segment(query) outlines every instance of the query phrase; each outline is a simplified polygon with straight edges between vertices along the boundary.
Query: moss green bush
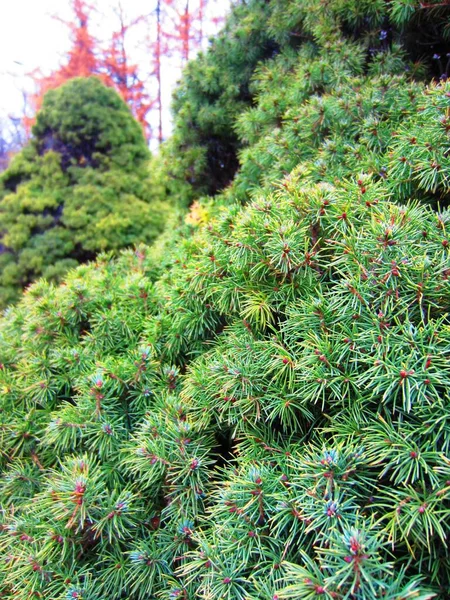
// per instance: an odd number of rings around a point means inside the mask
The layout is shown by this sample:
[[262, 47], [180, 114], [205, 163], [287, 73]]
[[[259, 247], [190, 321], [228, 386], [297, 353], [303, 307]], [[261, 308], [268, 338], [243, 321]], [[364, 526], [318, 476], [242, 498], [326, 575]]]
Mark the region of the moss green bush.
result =
[[[230, 186], [220, 196], [195, 202], [182, 225], [173, 224], [153, 246], [126, 250], [116, 260], [105, 254], [69, 273], [61, 286], [38, 280], [0, 322], [0, 421], [1, 475], [0, 588], [7, 599], [155, 600], [159, 598], [250, 600], [311, 599], [344, 600], [444, 600], [449, 596], [450, 456], [450, 287], [448, 181], [450, 87], [431, 59], [417, 63], [410, 37], [428, 36], [439, 52], [446, 47], [445, 24], [450, 8], [397, 0], [391, 3], [304, 0], [293, 2], [242, 2], [228, 29], [229, 52], [221, 57], [221, 69], [245, 36], [246, 22], [277, 42], [277, 55], [251, 69], [251, 98], [230, 114], [241, 166]], [[180, 204], [215, 188], [205, 180], [189, 181], [174, 173], [182, 165], [207, 175], [203, 142], [176, 146], [184, 137], [177, 123], [174, 138], [154, 162], [152, 198], [174, 194]], [[216, 45], [198, 61], [198, 77], [178, 93], [197, 95], [205, 65], [214, 65]], [[199, 109], [206, 116], [212, 104]]]
[[30, 144], [15, 159], [0, 179], [0, 229], [2, 233], [0, 263], [0, 306], [15, 300], [24, 287], [39, 276], [59, 281], [69, 268], [94, 257], [99, 251], [120, 249], [139, 241], [150, 243], [162, 231], [166, 209], [159, 201], [153, 202], [148, 183], [148, 168], [149, 154], [141, 128], [118, 95], [95, 78], [73, 80], [56, 90], [48, 92], [37, 118]]

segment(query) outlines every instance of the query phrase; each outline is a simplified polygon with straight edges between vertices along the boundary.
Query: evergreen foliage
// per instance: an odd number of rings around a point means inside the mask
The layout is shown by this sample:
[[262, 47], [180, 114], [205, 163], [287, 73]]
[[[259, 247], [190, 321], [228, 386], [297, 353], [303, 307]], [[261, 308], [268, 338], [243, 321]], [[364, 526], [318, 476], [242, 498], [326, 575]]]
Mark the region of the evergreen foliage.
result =
[[[277, 166], [265, 176], [268, 181], [289, 174], [302, 152], [311, 163], [312, 144], [320, 151], [320, 143], [326, 139], [331, 147], [324, 148], [326, 161], [331, 153], [336, 162], [345, 154], [355, 153], [354, 161], [369, 161], [375, 151], [386, 144], [395, 128], [414, 107], [414, 97], [408, 102], [406, 82], [411, 80], [448, 78], [450, 45], [448, 24], [450, 5], [442, 1], [386, 0], [241, 0], [234, 9], [221, 35], [212, 40], [210, 50], [188, 65], [174, 99], [174, 132], [155, 161], [152, 171], [160, 173], [156, 184], [158, 197], [176, 197], [186, 206], [202, 195], [215, 194], [231, 183], [238, 167], [250, 157], [250, 164], [239, 173], [242, 181], [237, 192], [243, 199], [262, 173], [266, 174], [266, 165]], [[365, 131], [366, 139], [360, 140], [357, 125], [352, 123], [355, 119]], [[391, 91], [392, 74], [400, 77]], [[327, 134], [331, 122], [334, 127], [334, 137]], [[309, 98], [312, 106], [301, 106]], [[396, 98], [395, 89], [398, 85], [400, 97]], [[419, 90], [413, 86], [413, 96]], [[351, 141], [343, 139], [351, 134]]]
[[[314, 596], [368, 598], [430, 598], [434, 592], [446, 597], [449, 573], [446, 542], [449, 520], [448, 360], [450, 351], [448, 253], [444, 228], [448, 216], [414, 204], [400, 207], [383, 198], [382, 185], [367, 179], [364, 194], [357, 182], [339, 186], [304, 184], [294, 177], [289, 188], [247, 206], [226, 211], [188, 242], [165, 280], [157, 280], [156, 258], [143, 247], [115, 262], [106, 258], [72, 272], [61, 288], [39, 281], [2, 322], [2, 431], [4, 523], [2, 537], [4, 587], [12, 597], [28, 598], [32, 591], [47, 597], [119, 598], [176, 597], [249, 598]], [[212, 347], [204, 342], [218, 331], [223, 331]], [[171, 278], [179, 284], [167, 304]], [[201, 355], [190, 361], [189, 349]]]
[[237, 4], [227, 21], [223, 30], [211, 43], [211, 49], [186, 65], [182, 80], [173, 97], [174, 130], [167, 143], [163, 145], [161, 153], [152, 160], [156, 163], [151, 170], [161, 173], [155, 180], [162, 185], [157, 189], [161, 197], [174, 196], [185, 206], [202, 195], [216, 193], [230, 183], [238, 167], [237, 151], [239, 147], [239, 141], [233, 129], [236, 118], [251, 101], [250, 81], [257, 64], [277, 52], [278, 47], [267, 28], [267, 21], [270, 15], [270, 5], [264, 0], [252, 0], [250, 4], [244, 1]]
[[[432, 63], [414, 63], [409, 41], [420, 24], [440, 49], [445, 47], [446, 6], [397, 0], [390, 3], [316, 0], [240, 3], [225, 40], [213, 44], [211, 52], [190, 67], [176, 101], [197, 97], [206, 65], [213, 66], [217, 44], [229, 44], [218, 74], [234, 51], [243, 60], [241, 42], [252, 26], [278, 42], [278, 54], [250, 70], [253, 105], [230, 112], [235, 134], [219, 118], [216, 127], [239, 141], [240, 170], [224, 194], [194, 203], [183, 225], [170, 227], [154, 246], [124, 251], [117, 260], [106, 254], [70, 272], [61, 287], [40, 279], [0, 321], [0, 459], [1, 463], [0, 588], [7, 599], [146, 600], [150, 599], [269, 600], [301, 598], [339, 600], [421, 600], [449, 598], [450, 564], [447, 546], [450, 521], [450, 287], [448, 181], [450, 85], [445, 79], [423, 82]], [[202, 134], [199, 126], [182, 133], [178, 122], [174, 136], [155, 163], [152, 197], [173, 193], [180, 204], [207, 190], [208, 180], [189, 181], [173, 173], [193, 165], [206, 175], [205, 144], [180, 140]], [[210, 105], [198, 109], [207, 122]]]
[[30, 144], [16, 158], [0, 178], [0, 229], [2, 233], [0, 263], [0, 304], [4, 306], [16, 298], [23, 287], [40, 276], [59, 281], [68, 269], [94, 257], [99, 251], [120, 249], [137, 241], [150, 242], [162, 231], [165, 209], [158, 201], [151, 203], [147, 169], [149, 154], [140, 125], [134, 120], [128, 108], [118, 95], [95, 78], [74, 79], [57, 89], [48, 92], [37, 118]]

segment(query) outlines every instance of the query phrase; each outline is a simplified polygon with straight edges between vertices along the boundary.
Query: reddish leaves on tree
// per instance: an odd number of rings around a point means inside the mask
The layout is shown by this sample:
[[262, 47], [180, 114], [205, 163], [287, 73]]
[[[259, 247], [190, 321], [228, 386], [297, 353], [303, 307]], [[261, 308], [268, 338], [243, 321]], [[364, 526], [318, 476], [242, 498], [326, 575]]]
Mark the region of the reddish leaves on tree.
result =
[[[55, 17], [66, 25], [70, 30], [72, 42], [72, 47], [68, 54], [68, 62], [49, 76], [42, 76], [38, 70], [31, 74], [35, 80], [38, 90], [30, 99], [30, 103], [35, 113], [40, 109], [44, 95], [50, 89], [54, 89], [66, 81], [75, 77], [86, 77], [99, 74], [100, 67], [96, 53], [96, 41], [89, 31], [89, 18], [93, 7], [84, 0], [71, 0], [71, 5], [74, 15], [74, 20], [69, 22], [63, 20], [58, 17]], [[25, 117], [24, 123], [28, 133], [34, 122], [34, 118]]]
[[73, 41], [73, 46], [69, 53], [69, 59], [67, 65], [63, 65], [57, 74], [64, 81], [74, 77], [86, 77], [99, 72], [99, 64], [96, 55], [96, 41], [90, 33], [88, 28], [90, 13], [94, 7], [86, 3], [85, 0], [72, 0], [72, 8], [75, 18], [75, 22], [69, 22], [61, 21], [70, 28]]
[[[119, 23], [117, 30], [113, 32], [105, 49], [90, 32], [91, 17], [96, 8], [86, 0], [69, 0], [73, 15], [72, 21], [66, 21], [56, 17], [69, 28], [72, 45], [64, 65], [46, 77], [38, 69], [30, 74], [34, 79], [37, 90], [30, 98], [30, 105], [34, 114], [39, 110], [46, 92], [57, 87], [71, 78], [97, 76], [107, 85], [116, 89], [127, 103], [136, 119], [140, 122], [148, 139], [152, 136], [149, 120], [149, 113], [153, 110], [158, 110], [157, 138], [160, 144], [163, 140], [162, 61], [165, 57], [176, 57], [183, 66], [202, 46], [207, 8], [213, 0], [155, 0], [149, 7], [152, 12], [133, 19], [127, 19], [120, 0], [116, 0], [115, 12]], [[149, 61], [150, 69], [144, 80], [140, 74], [142, 67], [130, 61], [127, 45], [130, 31], [140, 25], [146, 26], [151, 38], [146, 45], [150, 52]], [[24, 117], [24, 125], [28, 135], [34, 122], [34, 117]], [[221, 20], [209, 16], [210, 22], [216, 24]], [[156, 93], [152, 97], [147, 90], [154, 88]], [[157, 84], [147, 85], [152, 80]]]
[[167, 38], [172, 41], [172, 52], [181, 56], [182, 64], [186, 63], [194, 52], [201, 48], [203, 38], [204, 18], [208, 0], [183, 0], [179, 1], [175, 0], [164, 0], [167, 10], [170, 30], [164, 31]]
[[[40, 76], [39, 71], [32, 74], [38, 89], [35, 95], [31, 98], [31, 103], [35, 112], [39, 110], [44, 96], [49, 89], [53, 89], [70, 79], [77, 77], [97, 76], [107, 85], [114, 87], [128, 104], [135, 117], [142, 125], [147, 135], [149, 134], [146, 117], [153, 104], [145, 89], [145, 83], [139, 78], [137, 65], [129, 63], [126, 47], [125, 39], [129, 30], [140, 22], [144, 17], [127, 22], [122, 8], [119, 2], [116, 13], [119, 19], [119, 28], [112, 35], [109, 47], [105, 49], [101, 48], [98, 41], [92, 36], [89, 30], [90, 17], [95, 7], [82, 0], [71, 0], [71, 6], [74, 16], [73, 21], [68, 22], [58, 18], [70, 29], [72, 43], [67, 62], [49, 76], [45, 77]], [[35, 117], [26, 119], [26, 126], [29, 132]]]
[[150, 131], [147, 119], [148, 114], [155, 104], [157, 100], [150, 97], [146, 90], [145, 82], [140, 78], [138, 65], [130, 63], [126, 48], [126, 38], [129, 31], [134, 27], [146, 20], [146, 16], [143, 15], [127, 22], [127, 20], [120, 1], [115, 12], [119, 20], [119, 29], [112, 34], [110, 45], [103, 53], [102, 60], [102, 69], [105, 83], [115, 88], [121, 95], [130, 107], [135, 117], [142, 126], [147, 136], [150, 137]]

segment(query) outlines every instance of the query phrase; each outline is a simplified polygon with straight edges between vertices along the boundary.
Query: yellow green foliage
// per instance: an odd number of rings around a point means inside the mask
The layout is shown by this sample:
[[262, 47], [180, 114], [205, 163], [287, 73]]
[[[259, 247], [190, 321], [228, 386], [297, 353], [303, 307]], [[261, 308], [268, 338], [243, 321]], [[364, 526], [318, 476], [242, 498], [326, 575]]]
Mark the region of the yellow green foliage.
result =
[[0, 222], [1, 240], [0, 269], [0, 306], [16, 299], [24, 287], [41, 275], [56, 282], [72, 267], [95, 257], [99, 251], [120, 249], [138, 242], [151, 242], [162, 231], [168, 208], [159, 201], [152, 201], [149, 185], [148, 161], [150, 157], [141, 128], [134, 120], [127, 106], [113, 90], [107, 88], [95, 78], [72, 80], [60, 88], [49, 92], [38, 115], [30, 145], [17, 156], [1, 178]]

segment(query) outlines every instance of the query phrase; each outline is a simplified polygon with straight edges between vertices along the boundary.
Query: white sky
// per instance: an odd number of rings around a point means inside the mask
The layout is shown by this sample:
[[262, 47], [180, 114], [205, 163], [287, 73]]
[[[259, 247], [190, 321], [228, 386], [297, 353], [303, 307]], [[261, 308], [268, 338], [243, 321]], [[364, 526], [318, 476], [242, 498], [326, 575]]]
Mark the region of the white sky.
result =
[[[0, 0], [0, 118], [12, 115], [20, 116], [22, 112], [22, 89], [33, 90], [32, 81], [26, 74], [39, 67], [44, 73], [49, 73], [58, 67], [64, 55], [70, 48], [69, 29], [51, 16], [56, 14], [70, 21], [71, 13], [69, 0]], [[112, 9], [116, 0], [97, 0], [95, 4], [99, 12], [98, 22], [92, 21], [92, 32], [98, 39], [108, 39], [110, 33], [117, 28], [117, 22]], [[171, 91], [179, 75], [179, 65], [172, 60], [164, 66], [163, 71], [166, 81], [163, 80], [163, 104], [168, 107]], [[133, 18], [139, 15], [151, 13], [154, 8], [154, 0], [121, 0], [127, 16]], [[137, 45], [128, 49], [133, 59], [146, 69], [146, 51]], [[230, 4], [230, 0], [213, 0], [211, 7], [212, 15], [225, 14]], [[164, 134], [168, 134], [170, 116], [165, 113]], [[136, 28], [135, 35], [141, 37]]]

